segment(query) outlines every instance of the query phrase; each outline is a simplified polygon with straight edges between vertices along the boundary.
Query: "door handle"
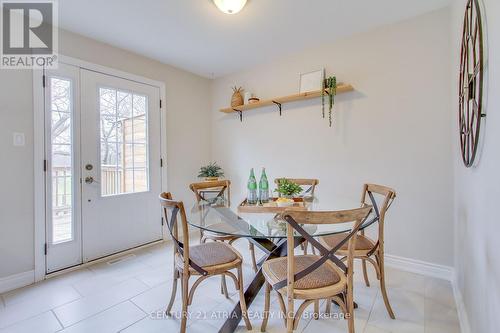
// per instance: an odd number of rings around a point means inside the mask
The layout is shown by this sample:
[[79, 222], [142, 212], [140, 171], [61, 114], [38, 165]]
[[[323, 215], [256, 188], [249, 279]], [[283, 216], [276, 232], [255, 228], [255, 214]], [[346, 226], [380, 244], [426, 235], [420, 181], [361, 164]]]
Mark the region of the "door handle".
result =
[[95, 182], [96, 182], [93, 177], [89, 176], [87, 176], [84, 180], [86, 184], [91, 184]]

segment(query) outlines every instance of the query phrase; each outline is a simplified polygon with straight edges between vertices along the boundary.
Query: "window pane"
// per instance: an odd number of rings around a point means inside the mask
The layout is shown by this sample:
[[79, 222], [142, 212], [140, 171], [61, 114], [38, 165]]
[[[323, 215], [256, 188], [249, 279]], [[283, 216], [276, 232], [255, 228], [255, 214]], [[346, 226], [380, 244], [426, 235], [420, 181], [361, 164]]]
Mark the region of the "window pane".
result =
[[50, 100], [51, 110], [50, 114], [51, 134], [51, 147], [52, 217], [52, 243], [58, 243], [73, 240], [73, 218], [72, 214], [73, 210], [72, 198], [73, 186], [72, 121], [72, 110], [71, 81], [58, 78], [50, 78]]
[[147, 169], [136, 169], [138, 168], [134, 169], [134, 182], [135, 190], [136, 192], [141, 191], [147, 191], [148, 189]]
[[[149, 189], [148, 175], [147, 134], [147, 97], [123, 91], [106, 88], [100, 88], [101, 132], [101, 160], [102, 196], [145, 191]], [[138, 167], [140, 171], [140, 175], [136, 177], [135, 172]], [[137, 187], [136, 181], [140, 182]]]

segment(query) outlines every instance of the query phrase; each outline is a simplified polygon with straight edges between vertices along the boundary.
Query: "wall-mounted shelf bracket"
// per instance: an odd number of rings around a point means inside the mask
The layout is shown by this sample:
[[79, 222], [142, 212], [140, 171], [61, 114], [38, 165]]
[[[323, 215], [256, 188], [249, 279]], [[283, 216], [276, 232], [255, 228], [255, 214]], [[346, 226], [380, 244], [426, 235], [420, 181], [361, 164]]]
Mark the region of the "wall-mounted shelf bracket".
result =
[[272, 102], [276, 105], [278, 106], [280, 117], [282, 114], [282, 104], [273, 100]]

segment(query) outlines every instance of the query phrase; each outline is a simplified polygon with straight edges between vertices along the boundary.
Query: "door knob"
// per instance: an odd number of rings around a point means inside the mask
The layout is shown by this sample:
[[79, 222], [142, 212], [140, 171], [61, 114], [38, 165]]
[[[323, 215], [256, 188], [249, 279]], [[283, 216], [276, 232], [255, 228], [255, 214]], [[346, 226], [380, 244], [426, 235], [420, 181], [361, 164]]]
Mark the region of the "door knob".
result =
[[90, 176], [87, 176], [84, 181], [85, 181], [86, 184], [92, 184], [94, 182], [94, 178]]

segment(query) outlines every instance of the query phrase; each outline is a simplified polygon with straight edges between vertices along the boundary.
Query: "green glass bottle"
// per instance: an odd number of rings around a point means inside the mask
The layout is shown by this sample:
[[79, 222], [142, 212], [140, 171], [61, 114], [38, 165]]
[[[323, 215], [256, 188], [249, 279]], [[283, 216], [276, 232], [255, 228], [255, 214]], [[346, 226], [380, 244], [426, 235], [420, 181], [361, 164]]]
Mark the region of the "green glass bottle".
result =
[[269, 202], [269, 185], [267, 177], [264, 166], [262, 169], [261, 177], [259, 183], [259, 198], [261, 203], [265, 203]]
[[247, 195], [247, 203], [251, 205], [253, 205], [257, 204], [258, 200], [257, 191], [257, 184], [253, 169], [252, 167], [250, 174], [247, 185], [248, 194]]

